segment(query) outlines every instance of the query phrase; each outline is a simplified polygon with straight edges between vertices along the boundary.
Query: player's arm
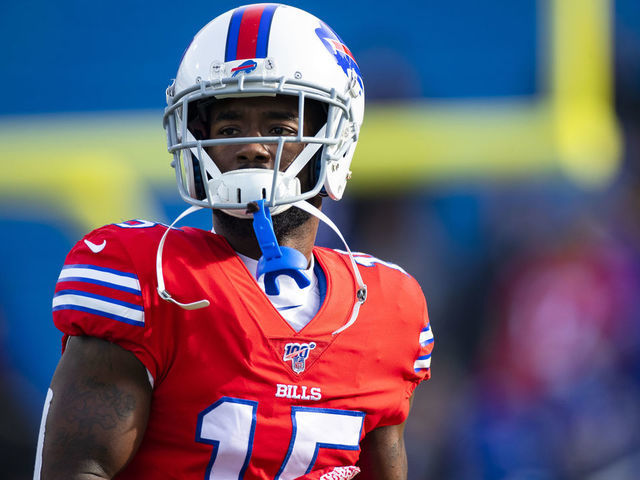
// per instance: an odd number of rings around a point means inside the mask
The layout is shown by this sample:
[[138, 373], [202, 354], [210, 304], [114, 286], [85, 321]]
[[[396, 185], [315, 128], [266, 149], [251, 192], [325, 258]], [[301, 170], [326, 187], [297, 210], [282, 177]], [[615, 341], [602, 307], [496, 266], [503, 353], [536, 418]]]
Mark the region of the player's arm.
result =
[[361, 469], [361, 473], [357, 476], [357, 480], [407, 480], [407, 458], [404, 441], [404, 423], [397, 425], [379, 427], [369, 432], [360, 443], [361, 451], [358, 465]]
[[134, 455], [142, 439], [147, 423], [151, 397], [151, 387], [143, 364], [132, 354], [119, 346], [97, 338], [87, 337], [71, 337], [53, 377], [51, 387], [53, 394], [47, 415], [42, 456], [41, 480], [55, 479], [84, 480], [110, 479], [128, 463]]

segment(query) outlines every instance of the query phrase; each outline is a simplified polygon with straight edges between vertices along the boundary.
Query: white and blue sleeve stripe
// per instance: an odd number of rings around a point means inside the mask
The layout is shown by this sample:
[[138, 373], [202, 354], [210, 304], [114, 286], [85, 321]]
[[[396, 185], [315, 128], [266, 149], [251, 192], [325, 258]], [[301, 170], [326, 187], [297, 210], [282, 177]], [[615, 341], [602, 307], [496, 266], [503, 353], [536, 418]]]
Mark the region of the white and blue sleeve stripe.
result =
[[430, 343], [433, 343], [434, 339], [433, 333], [432, 333], [430, 325], [428, 325], [420, 331], [419, 342], [421, 347], [424, 347]]
[[419, 372], [421, 370], [430, 368], [431, 358], [431, 354], [420, 356], [419, 356], [415, 362], [414, 363], [414, 368], [415, 372]]
[[136, 274], [89, 264], [70, 264], [63, 267], [58, 279], [58, 288], [53, 300], [53, 311], [69, 310], [80, 311], [97, 315], [133, 325], [144, 326], [144, 311], [140, 283]]
[[85, 282], [100, 285], [135, 294], [140, 295], [141, 291], [139, 282], [137, 276], [134, 274], [107, 268], [90, 265], [67, 265], [63, 267], [57, 282], [70, 281]]
[[420, 349], [419, 355], [414, 362], [414, 371], [417, 373], [430, 369], [431, 359], [431, 352], [433, 348], [434, 338], [430, 323], [427, 323], [421, 330], [419, 334], [419, 338], [418, 340]]
[[74, 310], [87, 312], [116, 320], [133, 325], [144, 326], [144, 308], [140, 305], [134, 304], [99, 295], [77, 290], [61, 290], [54, 295], [52, 307], [53, 311], [66, 310]]

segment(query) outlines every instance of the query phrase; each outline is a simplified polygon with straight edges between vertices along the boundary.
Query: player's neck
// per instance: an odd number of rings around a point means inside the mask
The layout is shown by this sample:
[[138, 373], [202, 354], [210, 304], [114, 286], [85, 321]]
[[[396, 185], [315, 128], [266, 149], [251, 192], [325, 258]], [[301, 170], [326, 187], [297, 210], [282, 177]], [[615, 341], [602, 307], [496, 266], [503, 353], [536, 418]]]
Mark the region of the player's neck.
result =
[[[241, 254], [254, 259], [258, 259], [262, 256], [262, 252], [259, 246], [253, 231], [252, 220], [236, 219], [233, 222], [225, 221], [218, 215], [214, 215], [213, 222], [215, 233], [223, 236], [234, 250]], [[304, 254], [306, 258], [310, 261], [318, 227], [320, 221], [315, 217], [311, 217], [300, 225], [292, 229], [285, 234], [279, 236], [278, 241], [279, 245], [293, 248]]]

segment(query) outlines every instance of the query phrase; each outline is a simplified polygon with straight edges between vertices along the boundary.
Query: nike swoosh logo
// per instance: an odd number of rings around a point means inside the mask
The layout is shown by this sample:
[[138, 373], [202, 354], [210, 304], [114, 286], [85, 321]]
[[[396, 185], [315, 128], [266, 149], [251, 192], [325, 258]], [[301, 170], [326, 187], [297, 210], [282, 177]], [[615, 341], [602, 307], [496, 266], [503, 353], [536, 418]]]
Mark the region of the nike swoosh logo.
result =
[[85, 239], [84, 242], [89, 248], [93, 253], [98, 253], [102, 251], [105, 248], [106, 244], [106, 239], [100, 244], [98, 245], [90, 241]]
[[282, 311], [289, 310], [295, 308], [301, 307], [303, 305], [290, 305], [292, 306], [280, 307], [279, 306], [278, 311]]

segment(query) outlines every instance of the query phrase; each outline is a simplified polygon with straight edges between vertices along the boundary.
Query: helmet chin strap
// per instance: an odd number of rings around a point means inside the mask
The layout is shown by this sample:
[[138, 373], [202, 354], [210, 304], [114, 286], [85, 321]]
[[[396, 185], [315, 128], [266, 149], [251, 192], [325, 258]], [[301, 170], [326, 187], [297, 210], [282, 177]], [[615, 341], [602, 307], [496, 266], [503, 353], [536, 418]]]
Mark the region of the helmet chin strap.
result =
[[[269, 211], [265, 206], [265, 200], [258, 200], [258, 211], [253, 213], [254, 219], [253, 225], [257, 240], [263, 254], [258, 262], [257, 277], [265, 274], [265, 292], [270, 295], [279, 295], [278, 275], [286, 275], [292, 277], [300, 289], [309, 285], [310, 281], [304, 273], [308, 265], [306, 257], [299, 251], [290, 247], [278, 245]], [[349, 256], [357, 285], [355, 301], [350, 318], [343, 326], [331, 333], [335, 335], [347, 329], [356, 321], [361, 306], [367, 299], [367, 287], [364, 283], [352, 253], [346, 241], [338, 228], [333, 221], [317, 208], [304, 200], [291, 204], [318, 218], [326, 224], [337, 234], [344, 244]], [[199, 206], [191, 206], [180, 214], [166, 230], [161, 238], [156, 255], [157, 292], [162, 299], [173, 303], [186, 310], [193, 310], [208, 307], [211, 303], [205, 299], [188, 303], [183, 303], [175, 300], [167, 290], [164, 281], [162, 263], [162, 253], [167, 236], [177, 222], [188, 215], [203, 208]]]
[[346, 241], [338, 228], [333, 221], [320, 210], [305, 200], [293, 203], [292, 205], [316, 217], [330, 227], [338, 236], [344, 244], [349, 256], [357, 285], [355, 303], [349, 320], [343, 326], [331, 333], [337, 335], [351, 326], [356, 321], [361, 305], [366, 301], [367, 295], [367, 287], [364, 283], [353, 255]]

